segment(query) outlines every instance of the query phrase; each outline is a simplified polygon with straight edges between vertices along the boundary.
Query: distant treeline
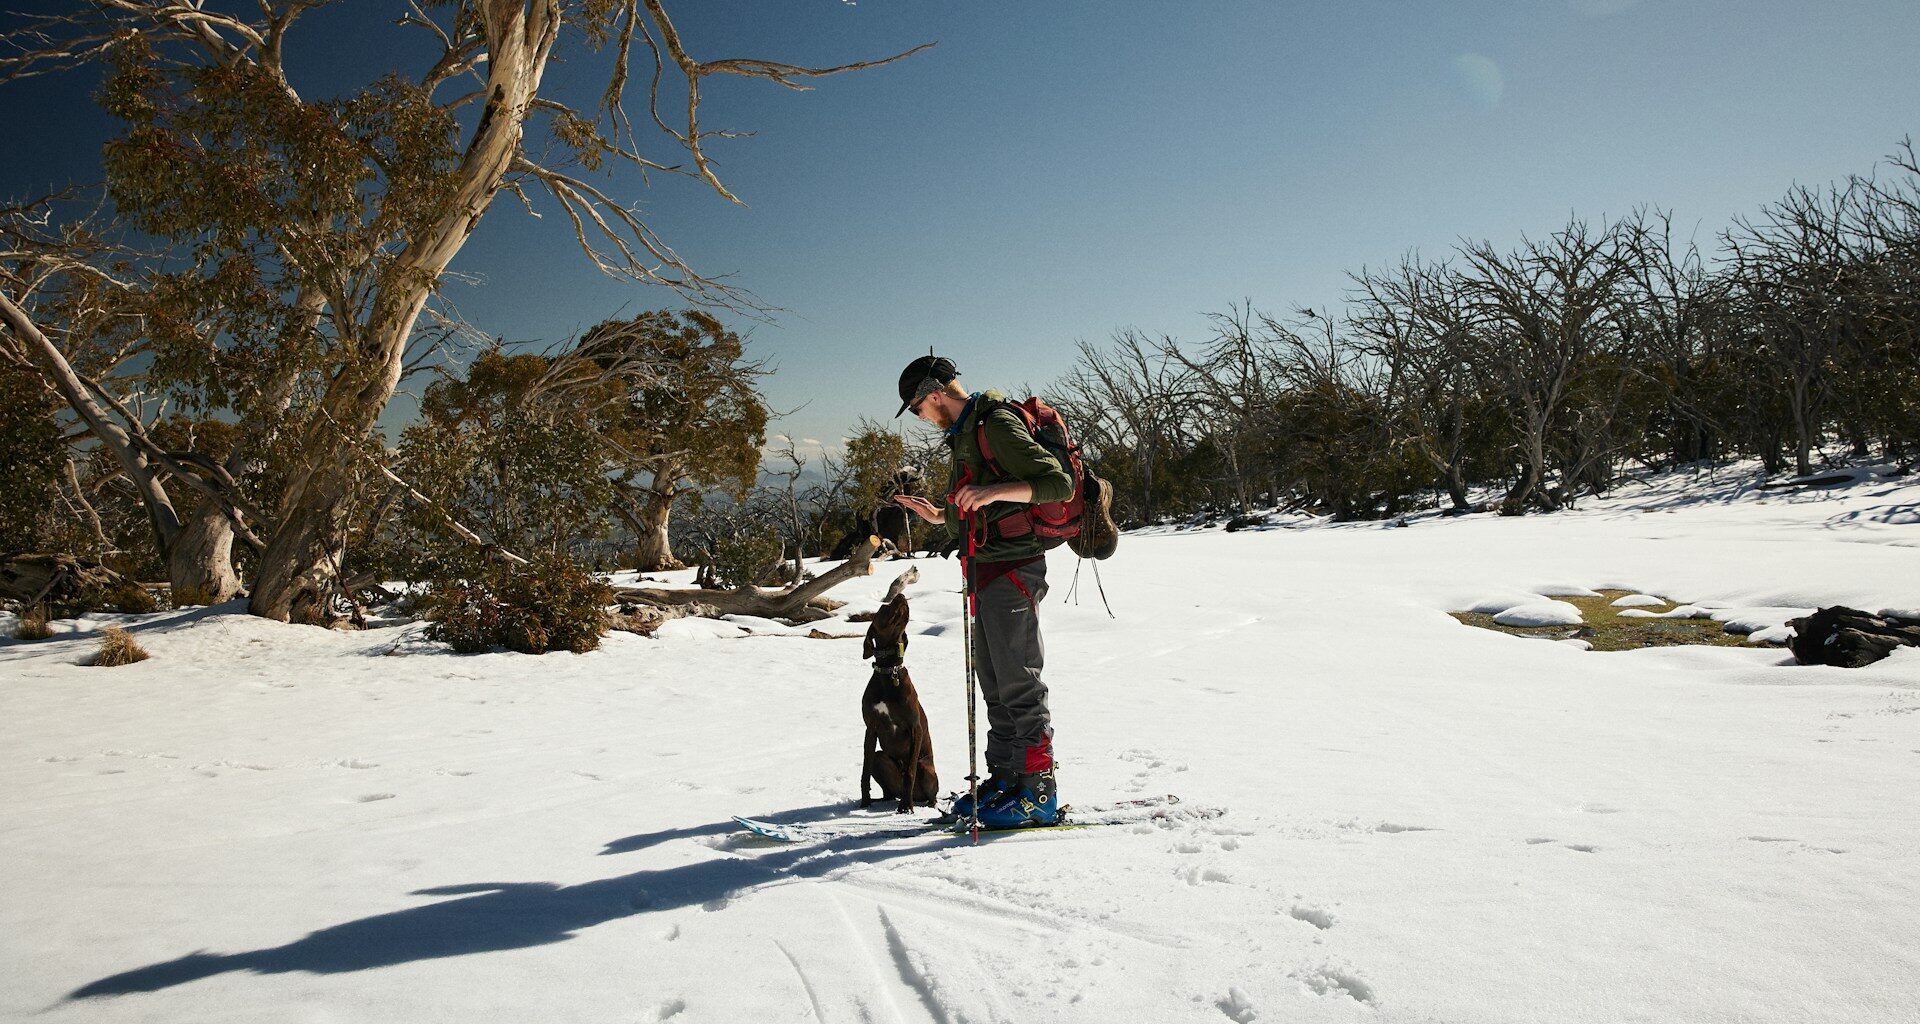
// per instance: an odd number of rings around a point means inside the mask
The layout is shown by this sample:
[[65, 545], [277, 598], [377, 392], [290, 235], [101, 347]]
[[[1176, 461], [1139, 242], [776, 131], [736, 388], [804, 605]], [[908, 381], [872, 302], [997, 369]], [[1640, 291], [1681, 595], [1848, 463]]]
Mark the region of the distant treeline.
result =
[[1705, 244], [1677, 233], [1670, 215], [1646, 209], [1612, 222], [1571, 221], [1550, 234], [1511, 246], [1466, 241], [1439, 257], [1409, 254], [1393, 265], [1356, 270], [1345, 310], [1298, 309], [1278, 317], [1246, 303], [1212, 315], [1211, 336], [1195, 341], [1122, 329], [1106, 347], [1083, 343], [1077, 365], [1046, 394], [1065, 411], [1102, 472], [1116, 483], [1116, 513], [1136, 523], [1202, 510], [1281, 505], [1352, 519], [1392, 516], [1437, 502], [1466, 511], [1476, 490], [1494, 488], [1501, 512], [1551, 511], [1606, 488], [1628, 469], [1656, 470], [1708, 459], [1759, 457], [1768, 472], [1807, 474], [1837, 444], [1851, 456], [1910, 464], [1920, 449], [1920, 166], [1908, 141], [1874, 173], [1821, 188], [1795, 186], [1784, 198], [1726, 227]]

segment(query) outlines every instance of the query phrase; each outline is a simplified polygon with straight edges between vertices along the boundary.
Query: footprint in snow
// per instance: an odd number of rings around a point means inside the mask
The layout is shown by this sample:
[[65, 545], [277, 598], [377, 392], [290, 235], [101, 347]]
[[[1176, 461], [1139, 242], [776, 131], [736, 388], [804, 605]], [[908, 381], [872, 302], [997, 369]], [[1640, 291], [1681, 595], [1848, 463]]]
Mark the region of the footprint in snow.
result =
[[1530, 838], [1525, 841], [1527, 845], [1540, 845], [1554, 842], [1554, 838]]
[[1225, 872], [1215, 867], [1194, 865], [1189, 867], [1178, 873], [1190, 886], [1198, 886], [1211, 882], [1231, 882], [1231, 877]]
[[1332, 928], [1336, 920], [1332, 914], [1322, 909], [1308, 906], [1296, 905], [1288, 912], [1291, 917], [1309, 924], [1321, 930], [1327, 930]]
[[1381, 824], [1374, 829], [1375, 832], [1395, 834], [1409, 832], [1418, 832], [1439, 830], [1430, 827], [1402, 825], [1388, 822]]
[[361, 803], [366, 803], [386, 800], [395, 798], [396, 795], [391, 793], [376, 793], [372, 794], [368, 794], [357, 797], [355, 801]]
[[1579, 852], [1586, 853], [1594, 853], [1598, 852], [1599, 848], [1595, 846], [1586, 844], [1564, 844], [1565, 848]]
[[674, 998], [665, 1001], [659, 1006], [657, 1020], [665, 1021], [685, 1011], [687, 1004], [683, 999]]
[[1345, 996], [1363, 1004], [1372, 1005], [1375, 999], [1375, 994], [1369, 985], [1350, 972], [1336, 969], [1327, 964], [1317, 967], [1291, 972], [1291, 976], [1300, 982], [1304, 990], [1312, 994], [1321, 996], [1336, 995]]
[[1225, 997], [1215, 1001], [1215, 1005], [1227, 1018], [1240, 1024], [1249, 1024], [1257, 1018], [1258, 1014], [1245, 992], [1236, 987], [1230, 987]]

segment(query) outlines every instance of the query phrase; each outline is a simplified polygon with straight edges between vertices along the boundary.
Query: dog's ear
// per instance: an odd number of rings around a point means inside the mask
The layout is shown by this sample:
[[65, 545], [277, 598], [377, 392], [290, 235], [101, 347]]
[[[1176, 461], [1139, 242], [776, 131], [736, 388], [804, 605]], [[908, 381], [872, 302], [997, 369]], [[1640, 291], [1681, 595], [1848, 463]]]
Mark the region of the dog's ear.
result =
[[876, 653], [875, 632], [873, 623], [871, 623], [862, 642], [863, 660], [870, 660], [874, 658]]

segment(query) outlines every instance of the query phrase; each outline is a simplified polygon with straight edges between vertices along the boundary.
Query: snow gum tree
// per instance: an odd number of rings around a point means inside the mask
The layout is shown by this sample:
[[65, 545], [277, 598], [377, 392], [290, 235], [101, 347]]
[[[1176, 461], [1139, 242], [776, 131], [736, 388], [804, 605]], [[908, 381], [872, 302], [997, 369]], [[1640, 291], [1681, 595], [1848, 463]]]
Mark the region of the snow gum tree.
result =
[[[375, 424], [394, 393], [436, 287], [499, 192], [508, 191], [532, 208], [532, 188], [561, 210], [588, 259], [604, 272], [725, 301], [739, 296], [688, 267], [595, 173], [613, 168], [694, 175], [726, 200], [737, 201], [713, 172], [704, 144], [718, 133], [699, 124], [701, 82], [714, 75], [752, 76], [803, 89], [802, 80], [887, 62], [808, 68], [753, 59], [700, 60], [692, 55], [660, 0], [450, 0], [406, 3], [400, 25], [419, 32], [431, 51], [413, 70], [321, 95], [288, 75], [286, 54], [301, 43], [297, 22], [323, 4], [308, 0], [210, 5], [188, 0], [115, 0], [28, 21], [4, 40], [14, 55], [0, 61], [0, 76], [17, 77], [105, 63], [101, 102], [124, 126], [107, 148], [104, 171], [115, 211], [141, 231], [183, 249], [187, 269], [174, 284], [187, 301], [211, 302], [226, 311], [215, 329], [181, 332], [155, 362], [165, 370], [218, 379], [209, 400], [230, 399], [240, 419], [276, 435], [287, 478], [273, 508], [250, 594], [253, 613], [280, 620], [332, 625], [341, 615], [352, 501]], [[623, 106], [635, 46], [652, 55], [651, 122], [692, 166], [671, 165], [646, 156]], [[558, 52], [584, 58], [597, 51], [609, 67], [598, 106], [578, 110], [545, 90], [546, 71]], [[370, 32], [392, 15], [367, 11]]]
[[757, 480], [769, 411], [755, 383], [765, 372], [759, 363], [745, 359], [743, 340], [706, 311], [690, 310], [679, 312], [655, 311], [627, 320], [605, 322], [590, 330], [580, 346], [591, 353], [613, 346], [625, 356], [656, 368], [646, 378], [616, 392], [595, 417], [605, 438], [609, 458], [619, 467], [615, 508], [638, 537], [635, 568], [646, 572], [684, 567], [670, 548], [670, 519], [676, 500], [695, 489], [723, 489], [736, 502], [743, 500]]
[[400, 472], [429, 502], [410, 502], [404, 519], [415, 538], [406, 548], [419, 553], [419, 560], [400, 568], [417, 579], [477, 570], [487, 553], [448, 531], [448, 517], [473, 530], [490, 544], [527, 557], [565, 558], [569, 540], [601, 532], [611, 496], [602, 446], [584, 417], [539, 401], [537, 391], [552, 362], [538, 354], [508, 355], [497, 348], [481, 353], [464, 377], [438, 381], [424, 391], [420, 421], [404, 430], [399, 447]]

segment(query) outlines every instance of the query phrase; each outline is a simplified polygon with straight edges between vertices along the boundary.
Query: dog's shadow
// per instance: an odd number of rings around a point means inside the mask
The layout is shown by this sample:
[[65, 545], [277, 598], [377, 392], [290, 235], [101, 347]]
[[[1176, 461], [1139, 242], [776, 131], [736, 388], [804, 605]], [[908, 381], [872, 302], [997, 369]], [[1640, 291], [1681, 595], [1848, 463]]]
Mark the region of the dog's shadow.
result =
[[[699, 906], [711, 911], [724, 910], [732, 900], [772, 886], [809, 880], [855, 865], [876, 863], [933, 849], [925, 839], [908, 845], [886, 845], [891, 836], [880, 834], [836, 837], [825, 842], [779, 847], [750, 856], [730, 855], [670, 868], [641, 871], [573, 885], [544, 882], [480, 882], [418, 890], [411, 896], [456, 897], [330, 926], [280, 946], [226, 954], [202, 951], [95, 980], [70, 993], [71, 1000], [156, 991], [230, 972], [334, 974], [479, 953], [536, 947], [563, 941], [585, 929], [621, 918]], [[632, 842], [626, 849], [639, 849], [663, 839], [725, 832], [738, 826], [727, 822], [613, 841], [605, 853]], [[820, 812], [825, 806], [781, 813], [783, 820]]]

